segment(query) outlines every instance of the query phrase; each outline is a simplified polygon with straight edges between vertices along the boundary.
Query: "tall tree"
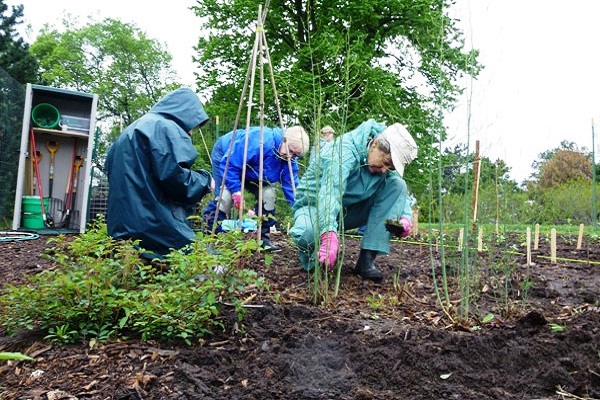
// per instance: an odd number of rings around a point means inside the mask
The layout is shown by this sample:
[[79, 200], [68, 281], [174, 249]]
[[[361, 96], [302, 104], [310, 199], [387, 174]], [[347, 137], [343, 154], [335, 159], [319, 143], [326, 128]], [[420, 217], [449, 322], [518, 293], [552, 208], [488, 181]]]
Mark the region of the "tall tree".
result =
[[108, 18], [98, 22], [93, 21], [81, 27], [77, 27], [77, 22], [63, 21], [64, 31], [60, 32], [54, 27], [44, 26], [31, 48], [32, 52], [40, 61], [42, 82], [46, 85], [99, 94], [98, 119], [104, 122], [101, 124], [108, 132], [99, 139], [99, 158], [103, 158], [106, 147], [120, 130], [143, 114], [167, 92], [178, 86], [171, 64], [172, 57], [158, 41], [148, 38], [145, 33], [132, 24], [124, 23], [118, 20]]
[[[465, 74], [477, 75], [476, 51], [464, 51], [463, 36], [446, 12], [452, 2], [448, 0], [332, 0], [328, 1], [298, 0], [293, 2], [273, 0], [270, 4], [264, 25], [270, 52], [270, 59], [285, 119], [299, 122], [315, 133], [325, 123], [336, 126], [338, 132], [350, 130], [366, 119], [373, 118], [389, 123], [404, 122], [420, 145], [418, 161], [407, 168], [407, 174], [416, 179], [420, 169], [427, 170], [427, 163], [435, 159], [436, 149], [430, 145], [445, 136], [439, 109], [451, 107], [461, 89], [456, 85], [457, 79]], [[193, 8], [202, 21], [203, 28], [210, 34], [199, 40], [197, 61], [204, 67], [197, 80], [199, 88], [207, 91], [207, 97], [212, 99], [206, 107], [214, 113], [235, 115], [250, 59], [259, 3], [255, 0], [199, 0]], [[273, 123], [277, 121], [272, 93], [266, 90], [266, 113]]]
[[592, 155], [585, 146], [580, 148], [575, 143], [567, 140], [563, 140], [559, 147], [542, 152], [532, 164], [533, 171], [527, 184], [528, 189], [532, 195], [545, 189], [579, 179], [591, 179], [593, 166], [592, 159]]
[[108, 18], [98, 22], [92, 22], [78, 29], [71, 22], [63, 21], [66, 30], [62, 32], [45, 25], [31, 49], [33, 53], [40, 61], [42, 81], [46, 84], [80, 91], [97, 93], [100, 97], [99, 110], [102, 118], [113, 117], [123, 118], [123, 124], [128, 124], [145, 112], [169, 90], [177, 86], [174, 72], [171, 67], [171, 56], [158, 41], [148, 38], [145, 33], [132, 24], [124, 23], [118, 20]]
[[10, 76], [21, 84], [36, 82], [37, 76], [38, 64], [36, 60], [29, 51], [29, 46], [18, 34], [16, 30], [16, 26], [22, 23], [24, 5], [12, 6], [10, 14], [6, 14], [8, 10], [8, 6], [4, 0], [0, 0], [0, 67], [7, 71]]
[[577, 151], [561, 149], [555, 152], [552, 157], [541, 165], [539, 175], [538, 186], [541, 191], [573, 181], [583, 180], [588, 181], [592, 179], [592, 163], [589, 155]]

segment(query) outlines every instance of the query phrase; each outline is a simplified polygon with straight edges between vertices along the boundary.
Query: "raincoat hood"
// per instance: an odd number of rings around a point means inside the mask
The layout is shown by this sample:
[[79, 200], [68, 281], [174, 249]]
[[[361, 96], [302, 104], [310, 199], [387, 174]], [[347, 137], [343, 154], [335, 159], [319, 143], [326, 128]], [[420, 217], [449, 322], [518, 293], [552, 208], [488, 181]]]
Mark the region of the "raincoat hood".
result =
[[197, 95], [190, 88], [181, 88], [167, 94], [161, 99], [157, 103], [149, 112], [158, 114], [166, 119], [173, 121], [184, 130], [188, 132], [194, 128], [205, 123], [209, 118], [203, 107], [203, 106]]

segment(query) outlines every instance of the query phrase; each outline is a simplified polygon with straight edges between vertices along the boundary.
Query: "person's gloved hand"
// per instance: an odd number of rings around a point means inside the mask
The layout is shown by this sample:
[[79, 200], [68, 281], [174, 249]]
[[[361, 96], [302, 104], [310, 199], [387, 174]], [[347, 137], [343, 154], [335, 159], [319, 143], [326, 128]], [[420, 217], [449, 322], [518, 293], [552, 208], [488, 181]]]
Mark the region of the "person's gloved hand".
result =
[[329, 231], [322, 234], [320, 238], [321, 240], [321, 244], [319, 250], [319, 262], [323, 263], [327, 266], [333, 266], [336, 260], [339, 246], [338, 240], [336, 232], [332, 231]]
[[403, 226], [404, 230], [404, 231], [401, 235], [402, 239], [403, 238], [407, 237], [410, 233], [412, 226], [412, 224], [410, 220], [406, 217], [402, 217], [399, 219], [399, 223]]
[[232, 198], [233, 202], [235, 208], [239, 210], [241, 209], [242, 201], [242, 197], [241, 192], [236, 192], [232, 194]]

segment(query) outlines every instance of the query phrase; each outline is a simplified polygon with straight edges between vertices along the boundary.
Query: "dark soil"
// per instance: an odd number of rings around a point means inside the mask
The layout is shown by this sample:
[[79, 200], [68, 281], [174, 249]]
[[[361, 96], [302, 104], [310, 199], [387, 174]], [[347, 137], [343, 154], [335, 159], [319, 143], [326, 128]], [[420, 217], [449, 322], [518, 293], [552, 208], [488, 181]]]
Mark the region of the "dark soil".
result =
[[[311, 299], [312, 281], [300, 268], [294, 252], [284, 235], [277, 235], [275, 242], [286, 250], [273, 255], [273, 265], [254, 267], [269, 280], [271, 293], [257, 293], [244, 320], [226, 319], [226, 329], [191, 346], [132, 340], [62, 346], [44, 340], [41, 332], [31, 332], [14, 337], [0, 336], [0, 351], [22, 352], [34, 357], [36, 362], [0, 361], [0, 399], [561, 399], [600, 398], [600, 252], [598, 244], [583, 243], [582, 250], [575, 250], [575, 243], [559, 242], [558, 261], [551, 264], [549, 246], [545, 242], [533, 255], [533, 266], [529, 266], [517, 239], [512, 247], [504, 244], [504, 251], [471, 252], [473, 286], [468, 317], [459, 320], [460, 297], [456, 282], [461, 266], [459, 254], [449, 247], [444, 253], [452, 307], [443, 312], [435, 294], [431, 266], [433, 258], [439, 276], [442, 256], [438, 248], [416, 241], [393, 242], [391, 256], [377, 258], [386, 279], [380, 284], [362, 281], [351, 272], [358, 254], [359, 238], [347, 238], [339, 295], [317, 306]], [[0, 284], [24, 282], [24, 277], [52, 267], [48, 260], [38, 257], [46, 245], [44, 237], [36, 240], [0, 242]], [[490, 321], [483, 319], [489, 312], [496, 316]]]

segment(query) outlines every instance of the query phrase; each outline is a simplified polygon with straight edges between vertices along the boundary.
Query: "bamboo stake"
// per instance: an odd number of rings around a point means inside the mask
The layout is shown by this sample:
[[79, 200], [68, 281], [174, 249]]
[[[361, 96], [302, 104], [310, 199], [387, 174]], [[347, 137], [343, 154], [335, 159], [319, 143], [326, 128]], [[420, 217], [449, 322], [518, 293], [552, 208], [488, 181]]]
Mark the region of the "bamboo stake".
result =
[[538, 250], [539, 245], [539, 241], [540, 225], [538, 224], [535, 225], [534, 240], [534, 250]]
[[419, 208], [417, 207], [413, 210], [412, 215], [412, 221], [411, 236], [415, 237], [418, 235], [419, 227]]
[[[276, 107], [281, 128], [284, 133], [285, 127], [283, 123], [283, 119], [281, 111], [280, 103], [277, 90], [275, 85], [273, 68], [270, 57], [270, 53], [268, 45], [265, 38], [263, 43], [266, 56], [268, 62], [270, 77], [271, 77], [272, 87], [274, 95], [274, 99]], [[290, 175], [290, 180], [292, 188], [292, 191], [295, 197], [296, 192], [295, 181], [293, 175], [293, 171], [291, 161], [291, 157], [288, 160], [288, 171]], [[289, 155], [289, 149], [285, 148], [288, 152]], [[287, 142], [286, 145], [287, 148]]]
[[473, 227], [474, 229], [477, 225], [478, 201], [479, 184], [480, 176], [480, 168], [479, 145], [479, 140], [477, 140], [476, 143], [474, 169], [473, 203], [472, 207], [473, 211]]
[[[262, 195], [263, 187], [264, 159], [264, 112], [265, 108], [264, 99], [264, 59], [261, 54], [259, 63], [260, 67], [260, 84], [259, 105], [260, 113], [259, 111], [260, 119], [260, 138], [259, 175], [258, 205], [259, 215], [259, 228], [262, 224], [263, 204], [263, 197]], [[259, 36], [259, 49], [262, 49], [264, 45], [265, 39], [262, 16], [262, 9], [260, 5], [259, 6], [258, 16], [259, 24], [257, 27], [257, 33]], [[257, 229], [257, 241], [261, 241], [262, 229]]]
[[[262, 6], [259, 5], [259, 13], [258, 24], [252, 54], [252, 68], [249, 92], [247, 103], [246, 126], [246, 132], [244, 140], [244, 145], [242, 169], [241, 184], [241, 193], [240, 214], [239, 219], [241, 228], [242, 212], [241, 212], [244, 208], [245, 179], [247, 167], [247, 154], [252, 107], [253, 103], [254, 86], [256, 73], [256, 63], [258, 55], [260, 36], [259, 27], [262, 26], [261, 17], [260, 19]], [[261, 222], [259, 217], [259, 225], [257, 230], [260, 236], [260, 226]]]
[[550, 245], [551, 249], [551, 263], [556, 263], [557, 261], [556, 234], [556, 229], [552, 227], [551, 232], [551, 241]]
[[531, 243], [531, 228], [527, 226], [526, 231], [526, 239], [527, 259], [527, 265], [528, 267], [532, 265]]
[[[223, 174], [223, 179], [220, 188], [220, 194], [217, 199], [216, 212], [218, 214], [222, 196], [223, 191], [225, 187], [225, 178], [227, 175], [229, 166], [230, 158], [236, 136], [236, 132], [238, 127], [241, 116], [241, 112], [248, 87], [248, 85], [252, 69], [252, 56], [249, 61], [249, 62], [240, 100], [238, 104], [238, 107], [234, 124], [232, 136], [229, 146], [228, 151], [228, 155], [224, 169]], [[218, 220], [217, 216], [215, 216], [211, 230], [213, 233], [215, 232]]]
[[584, 230], [584, 225], [582, 222], [579, 226], [579, 231], [577, 245], [577, 250], [581, 250], [582, 246], [582, 242]]

